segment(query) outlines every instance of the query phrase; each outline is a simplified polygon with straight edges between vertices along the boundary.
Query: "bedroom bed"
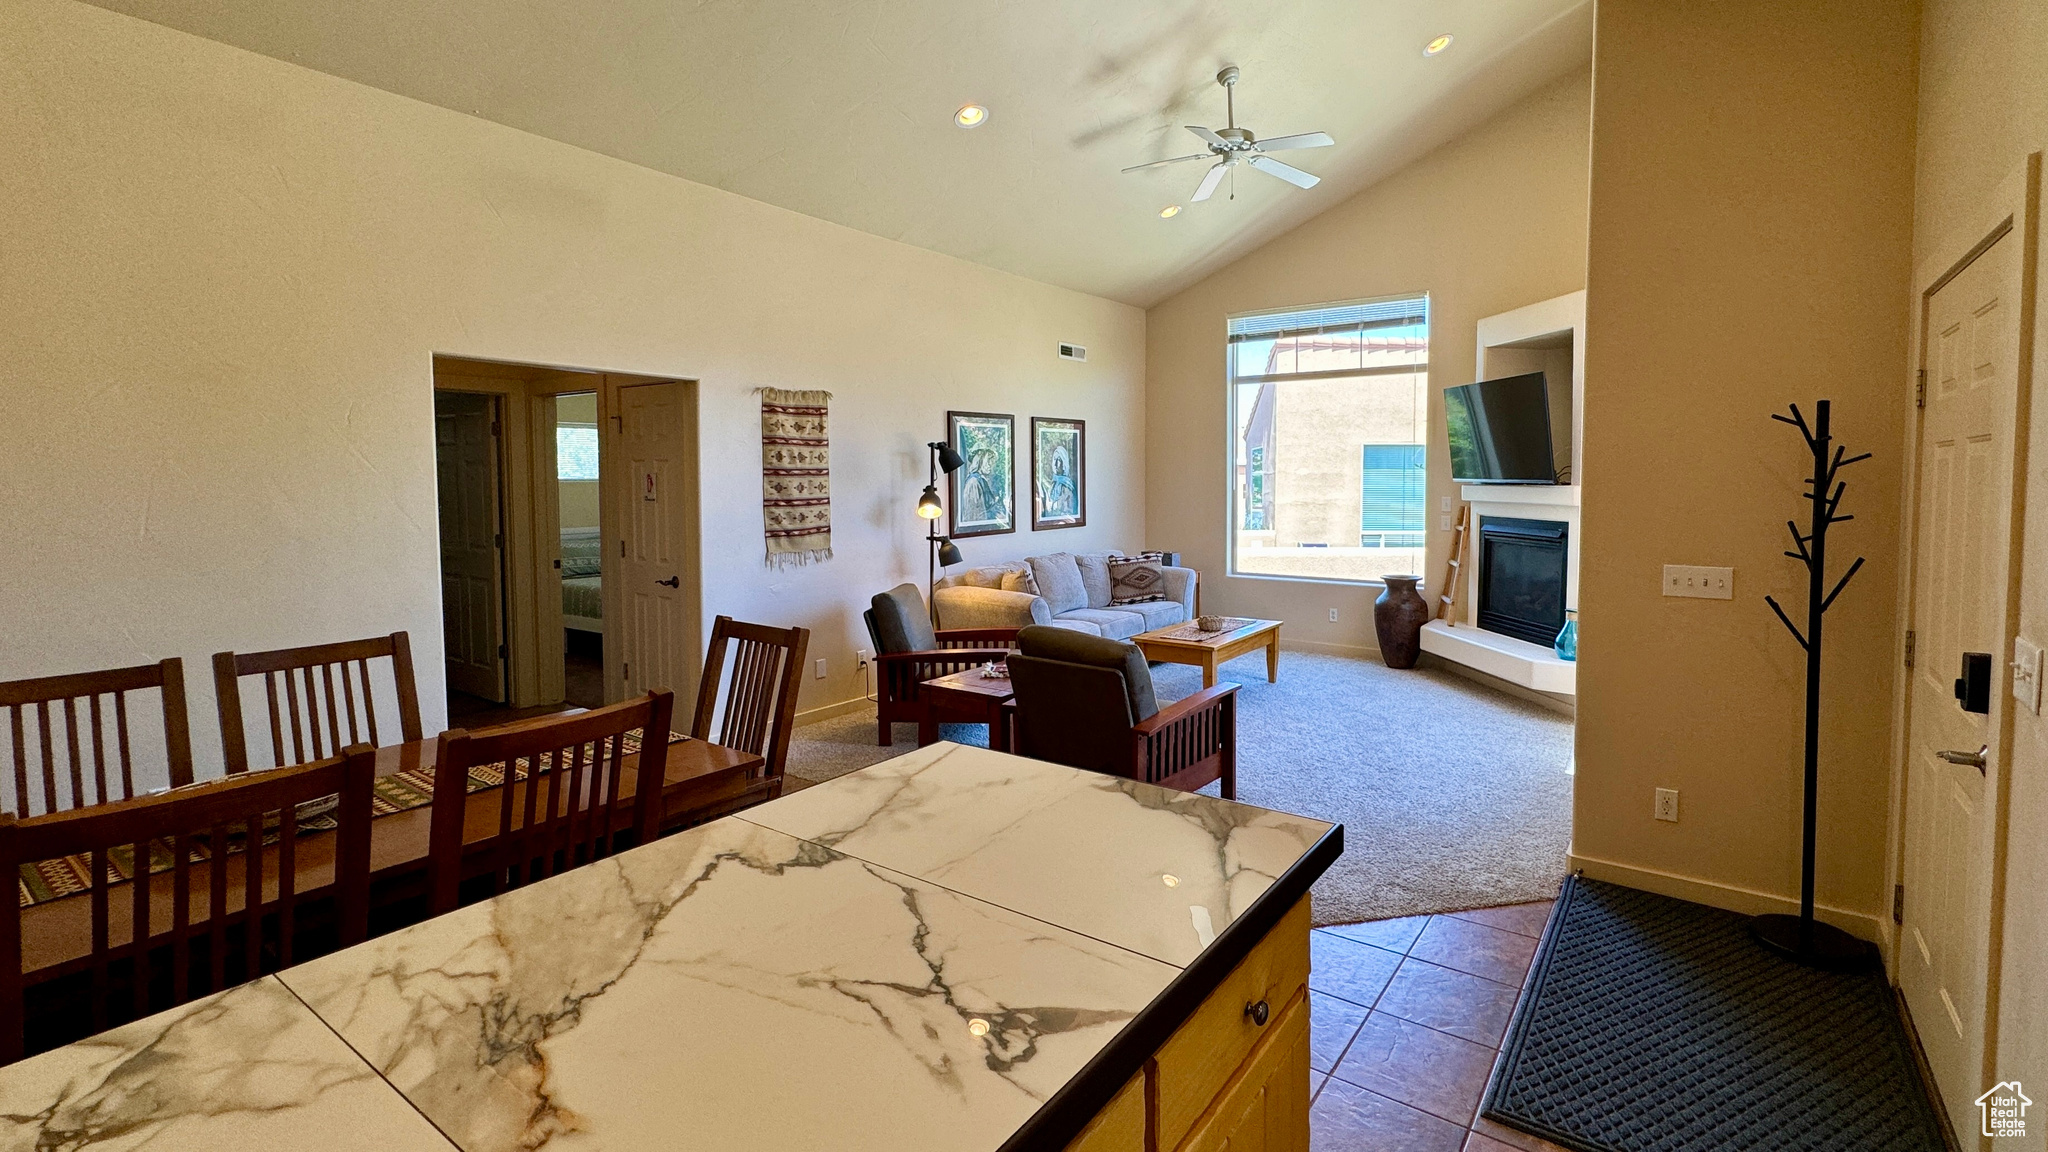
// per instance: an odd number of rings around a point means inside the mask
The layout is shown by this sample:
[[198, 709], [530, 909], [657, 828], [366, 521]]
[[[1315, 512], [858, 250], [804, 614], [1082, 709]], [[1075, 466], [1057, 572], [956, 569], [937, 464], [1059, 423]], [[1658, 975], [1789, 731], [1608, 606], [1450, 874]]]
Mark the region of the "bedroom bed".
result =
[[561, 529], [561, 578], [564, 628], [572, 630], [599, 633], [603, 631], [601, 596], [601, 544], [598, 527]]

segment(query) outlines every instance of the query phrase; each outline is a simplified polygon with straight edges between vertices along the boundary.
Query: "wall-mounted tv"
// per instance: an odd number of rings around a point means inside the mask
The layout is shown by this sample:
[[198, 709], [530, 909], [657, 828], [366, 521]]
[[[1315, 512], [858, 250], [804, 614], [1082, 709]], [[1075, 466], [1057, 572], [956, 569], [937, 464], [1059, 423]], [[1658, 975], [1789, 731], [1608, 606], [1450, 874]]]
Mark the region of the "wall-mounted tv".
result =
[[1550, 423], [1550, 413], [1545, 376], [1541, 371], [1445, 389], [1452, 478], [1459, 483], [1553, 484], [1557, 482]]

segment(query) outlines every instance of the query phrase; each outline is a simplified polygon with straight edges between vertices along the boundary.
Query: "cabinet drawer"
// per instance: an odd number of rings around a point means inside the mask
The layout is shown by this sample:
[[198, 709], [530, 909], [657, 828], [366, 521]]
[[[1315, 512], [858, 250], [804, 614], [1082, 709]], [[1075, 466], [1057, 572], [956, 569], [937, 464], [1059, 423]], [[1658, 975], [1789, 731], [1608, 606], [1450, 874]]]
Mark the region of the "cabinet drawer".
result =
[[1145, 1072], [1141, 1069], [1068, 1147], [1066, 1152], [1146, 1152]]
[[1178, 1152], [1307, 1152], [1309, 1141], [1310, 1074], [1309, 1065], [1309, 1015], [1306, 990], [1302, 988], [1267, 1028], [1267, 1033], [1209, 1109], [1198, 1120]]
[[[1270, 1031], [1282, 1009], [1305, 987], [1309, 970], [1309, 904], [1305, 895], [1157, 1051], [1157, 1148], [1175, 1149], [1263, 1037]], [[1268, 1005], [1267, 1021], [1262, 1027], [1246, 1012], [1248, 1006], [1263, 1001]]]

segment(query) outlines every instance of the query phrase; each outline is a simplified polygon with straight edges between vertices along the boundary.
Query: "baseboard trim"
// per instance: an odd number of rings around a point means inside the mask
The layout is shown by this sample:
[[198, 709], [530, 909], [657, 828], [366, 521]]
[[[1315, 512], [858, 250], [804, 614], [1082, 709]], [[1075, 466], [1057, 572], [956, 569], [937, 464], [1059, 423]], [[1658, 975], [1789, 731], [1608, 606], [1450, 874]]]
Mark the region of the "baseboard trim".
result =
[[1347, 645], [1295, 639], [1283, 635], [1280, 644], [1282, 651], [1298, 651], [1321, 654], [1357, 658], [1380, 658], [1378, 646]]
[[873, 702], [864, 696], [797, 712], [794, 719], [795, 725], [801, 727], [855, 712], [871, 706]]
[[[1703, 904], [1747, 915], [1778, 913], [1797, 915], [1800, 902], [1793, 898], [1702, 879], [1580, 855], [1574, 851], [1568, 855], [1568, 867], [1590, 878]], [[1889, 921], [1879, 916], [1826, 905], [1816, 905], [1816, 918], [1867, 941], [1876, 942], [1889, 958], [1891, 938]]]

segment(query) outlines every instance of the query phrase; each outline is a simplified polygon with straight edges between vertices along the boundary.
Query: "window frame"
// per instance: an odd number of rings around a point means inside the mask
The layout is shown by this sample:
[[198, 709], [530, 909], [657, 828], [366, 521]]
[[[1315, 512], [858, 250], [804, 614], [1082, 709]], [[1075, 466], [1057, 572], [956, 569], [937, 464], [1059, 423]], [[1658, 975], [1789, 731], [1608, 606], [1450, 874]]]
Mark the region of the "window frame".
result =
[[[1435, 407], [1429, 392], [1430, 355], [1434, 347], [1434, 304], [1430, 292], [1420, 291], [1326, 303], [1232, 313], [1225, 316], [1225, 505], [1225, 572], [1226, 578], [1374, 588], [1385, 588], [1384, 578], [1371, 577], [1352, 578], [1244, 571], [1240, 566], [1238, 544], [1243, 509], [1238, 505], [1240, 439], [1238, 393], [1240, 384], [1280, 383], [1409, 374], [1420, 371], [1424, 379], [1425, 407]], [[1237, 376], [1237, 339], [1233, 339], [1232, 326], [1270, 316], [1310, 315], [1413, 301], [1421, 312], [1390, 321], [1278, 328], [1257, 334], [1258, 338], [1296, 336], [1322, 331], [1352, 331], [1377, 327], [1411, 327], [1418, 317], [1424, 332], [1425, 355], [1422, 364]], [[1431, 417], [1424, 415], [1423, 463], [1424, 477], [1422, 548], [1426, 555], [1429, 539], [1427, 486]], [[1268, 523], [1272, 512], [1269, 496]]]

